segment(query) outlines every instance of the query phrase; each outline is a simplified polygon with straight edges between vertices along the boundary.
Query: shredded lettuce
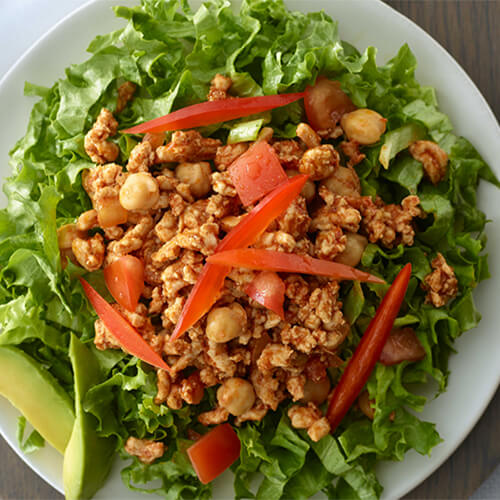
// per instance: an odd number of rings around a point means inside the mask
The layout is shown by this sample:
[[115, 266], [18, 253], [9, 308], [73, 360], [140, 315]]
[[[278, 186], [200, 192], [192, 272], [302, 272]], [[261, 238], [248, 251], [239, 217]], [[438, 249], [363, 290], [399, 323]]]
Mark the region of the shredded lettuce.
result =
[[[101, 273], [86, 274], [82, 269], [60, 260], [56, 230], [92, 206], [81, 184], [81, 171], [93, 166], [83, 147], [84, 136], [102, 107], [115, 108], [118, 85], [127, 80], [139, 85], [136, 97], [118, 117], [120, 130], [205, 99], [211, 78], [218, 72], [232, 76], [234, 95], [253, 96], [302, 90], [320, 75], [336, 78], [357, 106], [375, 109], [387, 119], [387, 133], [381, 142], [365, 149], [367, 158], [356, 167], [365, 195], [380, 196], [388, 203], [398, 203], [409, 193], [418, 195], [426, 217], [420, 221], [414, 246], [384, 249], [374, 244], [367, 245], [361, 265], [391, 281], [406, 262], [413, 263], [413, 276], [397, 325], [412, 325], [428, 356], [422, 361], [390, 367], [377, 365], [366, 387], [375, 402], [375, 420], [371, 422], [353, 407], [336, 433], [314, 444], [306, 434], [292, 429], [284, 405], [257, 423], [248, 422], [236, 429], [242, 444], [240, 460], [233, 466], [235, 498], [307, 498], [321, 490], [330, 498], [377, 498], [382, 490], [373, 470], [378, 460], [401, 460], [409, 448], [426, 455], [441, 441], [435, 426], [414, 416], [426, 403], [418, 388], [431, 378], [437, 382], [438, 392], [446, 390], [449, 357], [456, 337], [476, 326], [481, 317], [474, 304], [472, 290], [489, 275], [484, 234], [486, 216], [477, 208], [476, 187], [481, 178], [500, 187], [494, 173], [468, 141], [453, 134], [450, 121], [438, 108], [434, 89], [420, 86], [415, 79], [416, 59], [406, 44], [384, 66], [377, 66], [374, 46], [361, 53], [338, 37], [337, 23], [323, 12], [306, 14], [288, 11], [282, 0], [244, 0], [238, 13], [228, 0], [208, 0], [194, 13], [185, 0], [142, 0], [140, 7], [115, 7], [115, 14], [127, 21], [124, 28], [91, 41], [88, 61], [67, 68], [66, 75], [49, 88], [27, 83], [24, 92], [39, 99], [33, 108], [26, 134], [11, 150], [12, 175], [3, 186], [9, 203], [0, 213], [0, 344], [17, 345], [46, 366], [73, 397], [73, 376], [68, 354], [70, 333], [92, 346], [94, 315], [76, 278], [84, 274], [100, 292], [106, 293]], [[84, 397], [83, 410], [95, 417], [99, 436], [115, 436], [118, 452], [129, 435], [166, 441], [167, 454], [149, 467], [134, 459], [121, 471], [124, 482], [130, 489], [153, 492], [168, 498], [207, 499], [212, 488], [200, 484], [185, 454], [187, 428], [204, 432], [195, 417], [214, 403], [215, 393], [208, 389], [201, 405], [175, 411], [155, 403], [156, 375], [150, 368], [120, 351], [98, 351], [91, 347], [105, 381], [93, 386]], [[230, 142], [254, 140], [263, 123], [269, 122], [278, 137], [294, 137], [296, 125], [304, 118], [303, 105], [297, 102], [250, 121], [216, 125], [203, 131]], [[352, 327], [341, 356], [348, 359], [386, 290], [387, 286], [353, 283], [342, 286], [343, 310]], [[455, 267], [460, 293], [448, 306], [437, 309], [424, 303], [424, 292], [420, 287], [437, 250]], [[403, 151], [416, 137], [435, 140], [450, 154], [449, 173], [445, 181], [435, 186], [424, 179], [422, 165]], [[130, 137], [115, 139], [120, 149], [120, 161], [126, 161], [136, 141]], [[26, 453], [42, 445], [34, 433], [23, 444]], [[21, 419], [19, 429], [22, 440], [25, 422]]]

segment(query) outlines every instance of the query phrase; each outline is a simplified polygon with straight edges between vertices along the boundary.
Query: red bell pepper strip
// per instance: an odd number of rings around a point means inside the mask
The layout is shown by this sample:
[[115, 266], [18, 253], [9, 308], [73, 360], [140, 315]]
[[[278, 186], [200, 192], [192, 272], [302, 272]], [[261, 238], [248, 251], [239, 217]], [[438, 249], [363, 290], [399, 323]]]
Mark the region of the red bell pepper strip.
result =
[[136, 134], [148, 132], [159, 132], [193, 128], [227, 121], [247, 116], [269, 110], [289, 104], [304, 97], [304, 92], [254, 97], [224, 99], [216, 101], [208, 101], [192, 105], [122, 131], [122, 133]]
[[365, 332], [352, 357], [349, 361], [335, 389], [326, 414], [331, 426], [331, 433], [335, 430], [359, 394], [366, 383], [376, 363], [379, 359], [384, 346], [390, 334], [395, 319], [405, 296], [411, 274], [411, 265], [409, 262], [400, 272], [387, 292]]
[[250, 205], [274, 189], [283, 182], [287, 180], [287, 176], [274, 149], [265, 141], [258, 141], [232, 163], [228, 170], [229, 175], [244, 206]]
[[240, 249], [232, 250], [216, 253], [208, 257], [208, 262], [214, 264], [222, 264], [233, 267], [239, 267], [257, 270], [263, 270], [279, 272], [287, 272], [327, 276], [339, 280], [355, 280], [381, 284], [386, 283], [382, 279], [360, 270], [343, 264], [326, 260], [318, 259], [303, 255], [289, 254], [276, 251], [258, 249], [242, 248]]
[[225, 423], [214, 428], [198, 440], [191, 446], [187, 449], [187, 453], [198, 477], [203, 484], [207, 484], [218, 476], [240, 457], [241, 445], [240, 441], [236, 433], [229, 423]]
[[[217, 247], [215, 251], [229, 250], [248, 246], [255, 242], [260, 235], [269, 225], [275, 219], [286, 210], [292, 201], [297, 197], [308, 178], [308, 175], [298, 175], [283, 183], [270, 193], [226, 235]], [[230, 271], [230, 267], [208, 263], [206, 263], [184, 306], [178, 321], [170, 338], [171, 342], [179, 337], [208, 311], [217, 299], [225, 278]]]
[[107, 328], [126, 351], [132, 355], [156, 367], [169, 371], [170, 367], [165, 362], [149, 345], [131, 324], [108, 303], [98, 293], [86, 280], [80, 277], [80, 282], [88, 299], [94, 308], [97, 314]]
[[262, 271], [254, 278], [250, 284], [246, 286], [245, 293], [258, 303], [276, 313], [280, 318], [284, 320], [284, 312], [283, 308], [285, 291], [285, 285], [283, 281], [275, 272], [267, 271]]

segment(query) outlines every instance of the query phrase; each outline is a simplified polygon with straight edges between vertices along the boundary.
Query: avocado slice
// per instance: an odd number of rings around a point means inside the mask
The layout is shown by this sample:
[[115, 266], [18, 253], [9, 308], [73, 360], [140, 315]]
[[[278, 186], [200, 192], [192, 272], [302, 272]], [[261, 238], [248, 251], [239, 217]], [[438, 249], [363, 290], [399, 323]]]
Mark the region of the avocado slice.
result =
[[0, 394], [8, 399], [25, 417], [42, 436], [49, 443], [61, 453], [64, 452], [71, 435], [75, 419], [72, 400], [52, 375], [39, 363], [19, 349], [11, 346], [1, 346], [0, 351]]
[[73, 369], [75, 384], [75, 409], [76, 417], [72, 433], [64, 455], [63, 472], [63, 482], [66, 500], [90, 499], [103, 483], [110, 471], [115, 448], [116, 441], [114, 437], [110, 438], [99, 437], [96, 431], [97, 421], [94, 416], [83, 410], [83, 400], [88, 390], [93, 386], [101, 382], [103, 378], [97, 359], [90, 349], [81, 342], [76, 336], [72, 334], [70, 344], [69, 353]]

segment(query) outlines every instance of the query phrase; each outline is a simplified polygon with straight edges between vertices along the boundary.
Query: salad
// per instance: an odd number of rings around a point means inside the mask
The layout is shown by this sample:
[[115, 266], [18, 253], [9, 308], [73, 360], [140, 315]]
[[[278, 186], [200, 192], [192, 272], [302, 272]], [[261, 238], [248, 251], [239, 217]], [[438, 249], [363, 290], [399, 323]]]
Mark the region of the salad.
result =
[[[6, 369], [0, 388], [37, 428], [21, 445], [32, 452], [47, 441], [65, 454], [64, 478], [67, 498], [90, 497], [104, 483], [116, 452], [129, 461], [121, 474], [126, 485], [171, 497], [210, 498], [210, 480], [231, 465], [236, 498], [306, 498], [321, 490], [331, 498], [379, 497], [382, 489], [373, 471], [378, 460], [402, 460], [409, 448], [426, 455], [441, 440], [434, 425], [414, 416], [426, 403], [419, 386], [433, 379], [440, 393], [447, 387], [447, 361], [455, 338], [479, 322], [471, 291], [488, 274], [484, 230], [486, 216], [475, 206], [478, 179], [500, 184], [468, 140], [454, 135], [448, 118], [438, 110], [434, 90], [414, 81], [415, 58], [406, 45], [384, 66], [377, 68], [373, 46], [361, 54], [351, 45], [338, 39], [336, 24], [325, 13], [298, 14], [271, 0], [247, 0], [236, 14], [228, 3], [210, 0], [194, 13], [186, 2], [143, 0], [140, 7], [116, 7], [115, 13], [129, 21], [125, 28], [93, 40], [90, 60], [74, 66], [50, 89], [27, 83], [26, 93], [41, 97], [33, 109], [28, 130], [11, 151], [14, 174], [4, 183], [9, 205], [1, 212], [1, 357]], [[392, 320], [381, 320], [390, 304]]]

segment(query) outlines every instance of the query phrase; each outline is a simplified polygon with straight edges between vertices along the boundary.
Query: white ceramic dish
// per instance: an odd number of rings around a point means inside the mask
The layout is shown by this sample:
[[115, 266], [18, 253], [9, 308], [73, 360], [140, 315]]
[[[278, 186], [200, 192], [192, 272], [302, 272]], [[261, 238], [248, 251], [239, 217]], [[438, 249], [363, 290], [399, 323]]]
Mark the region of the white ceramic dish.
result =
[[[446, 460], [472, 429], [496, 391], [500, 381], [500, 344], [496, 328], [500, 321], [500, 312], [497, 305], [500, 277], [500, 206], [498, 191], [483, 182], [479, 194], [480, 206], [492, 221], [488, 226], [488, 246], [492, 279], [482, 283], [474, 296], [484, 318], [479, 327], [463, 336], [457, 343], [459, 353], [450, 360], [451, 374], [448, 391], [428, 404], [422, 418], [436, 423], [444, 442], [435, 448], [430, 458], [409, 452], [403, 462], [380, 464], [379, 477], [385, 488], [383, 498], [400, 498], [426, 478]], [[488, 105], [468, 76], [445, 50], [426, 33], [406, 18], [378, 0], [287, 0], [289, 8], [312, 11], [323, 9], [339, 22], [340, 36], [362, 50], [370, 44], [379, 48], [378, 62], [382, 63], [395, 54], [400, 45], [407, 42], [415, 53], [419, 64], [417, 73], [420, 83], [436, 87], [442, 110], [450, 116], [457, 133], [468, 137], [500, 177], [500, 170], [497, 160], [500, 156], [500, 128]], [[86, 4], [59, 23], [32, 47], [0, 82], [0, 108], [4, 117], [9, 116], [9, 127], [4, 127], [0, 136], [1, 177], [10, 174], [7, 164], [8, 151], [24, 133], [33, 100], [23, 97], [22, 91], [25, 80], [48, 85], [62, 76], [65, 66], [86, 59], [85, 49], [94, 35], [106, 33], [123, 25], [123, 21], [115, 18], [111, 9], [112, 5], [137, 3], [129, 0], [94, 0]], [[50, 446], [28, 457], [21, 455], [15, 439], [16, 420], [19, 414], [6, 400], [0, 397], [0, 432], [26, 463], [56, 489], [62, 492], [62, 458]], [[108, 481], [95, 498], [138, 498], [139, 494], [131, 492], [122, 485], [119, 473], [122, 464], [117, 461]], [[217, 481], [214, 492], [217, 499], [233, 498], [230, 476], [226, 475]]]

